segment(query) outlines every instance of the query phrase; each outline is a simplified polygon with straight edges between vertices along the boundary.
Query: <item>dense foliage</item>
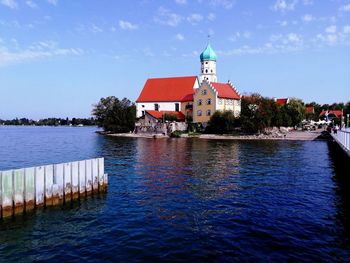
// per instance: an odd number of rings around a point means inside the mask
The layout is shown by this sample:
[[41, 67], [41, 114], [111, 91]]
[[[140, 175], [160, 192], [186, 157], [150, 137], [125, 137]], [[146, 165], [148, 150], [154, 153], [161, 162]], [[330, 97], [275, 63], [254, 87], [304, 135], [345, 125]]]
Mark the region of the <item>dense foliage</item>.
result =
[[97, 125], [102, 128], [106, 131], [115, 132], [129, 132], [134, 130], [136, 114], [136, 107], [131, 101], [126, 98], [120, 100], [114, 96], [110, 96], [105, 98], [101, 98], [99, 102], [94, 106], [92, 113], [95, 116]]
[[259, 94], [254, 94], [250, 96], [246, 96], [242, 98], [241, 109], [241, 127], [243, 131], [250, 133], [255, 133], [263, 130], [268, 127], [279, 127], [283, 126], [287, 127], [299, 125], [304, 118], [305, 112], [305, 107], [302, 101], [298, 99], [290, 99], [289, 103], [282, 106], [278, 104], [272, 99], [260, 96]]
[[234, 132], [235, 128], [239, 125], [239, 121], [234, 115], [232, 111], [216, 111], [211, 117], [207, 127], [206, 128], [206, 132], [208, 133], [223, 134], [228, 134]]
[[65, 118], [49, 118], [37, 120], [38, 121], [34, 120], [25, 118], [14, 118], [16, 119], [8, 120], [1, 120], [0, 118], [0, 125], [19, 125], [46, 126], [65, 126], [70, 125], [75, 126], [79, 125], [88, 126], [92, 126], [96, 125], [94, 118], [71, 118], [73, 119]]

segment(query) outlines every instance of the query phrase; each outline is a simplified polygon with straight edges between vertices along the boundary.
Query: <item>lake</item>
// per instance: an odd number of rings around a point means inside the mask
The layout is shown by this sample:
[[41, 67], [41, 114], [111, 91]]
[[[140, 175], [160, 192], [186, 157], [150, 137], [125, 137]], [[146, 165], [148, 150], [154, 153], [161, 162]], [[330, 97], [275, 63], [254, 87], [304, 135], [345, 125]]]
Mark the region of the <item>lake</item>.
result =
[[118, 138], [106, 137], [96, 134], [94, 127], [0, 127], [0, 170], [79, 160], [97, 157], [105, 157], [105, 168], [109, 176], [108, 194], [89, 198], [64, 207], [41, 209], [29, 214], [0, 222], [0, 261], [51, 261], [55, 262], [108, 261], [124, 262], [147, 261], [225, 262], [238, 261], [350, 261], [350, 182], [345, 178], [346, 170], [330, 151], [326, 141], [229, 141], [194, 139], [168, 139]]

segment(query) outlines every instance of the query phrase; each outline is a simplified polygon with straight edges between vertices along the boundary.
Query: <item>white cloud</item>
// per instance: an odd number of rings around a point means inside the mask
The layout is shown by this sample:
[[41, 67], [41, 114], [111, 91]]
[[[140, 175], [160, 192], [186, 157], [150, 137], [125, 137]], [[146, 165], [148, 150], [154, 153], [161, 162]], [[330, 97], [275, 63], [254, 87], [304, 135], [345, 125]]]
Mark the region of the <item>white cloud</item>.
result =
[[209, 13], [207, 17], [208, 20], [213, 21], [215, 20], [216, 16], [214, 13]]
[[98, 26], [94, 24], [92, 24], [90, 28], [90, 31], [93, 33], [99, 33], [103, 32], [103, 29]]
[[300, 36], [294, 33], [289, 33], [287, 36], [287, 38], [288, 42], [295, 43], [300, 43], [301, 41]]
[[274, 45], [281, 45], [298, 46], [302, 46], [303, 42], [302, 38], [301, 36], [297, 34], [292, 32], [293, 33], [283, 34], [274, 34], [270, 36], [269, 41], [270, 42], [274, 43]]
[[295, 5], [297, 4], [297, 0], [290, 1], [284, 0], [277, 0], [273, 6], [272, 9], [276, 11], [286, 12], [287, 11], [291, 11], [295, 9]]
[[187, 21], [194, 25], [197, 24], [203, 20], [203, 16], [199, 14], [195, 13], [187, 17]]
[[230, 41], [235, 42], [239, 40], [240, 39], [249, 39], [251, 36], [251, 32], [247, 31], [243, 31], [245, 32], [236, 32], [230, 37], [229, 38]]
[[18, 5], [16, 1], [14, 0], [0, 0], [0, 4], [1, 4], [8, 7], [12, 9], [14, 9], [18, 8]]
[[150, 48], [146, 48], [142, 50], [143, 54], [148, 57], [154, 57], [155, 55], [151, 50]]
[[[234, 6], [235, 2], [235, 0], [211, 0], [209, 1], [210, 5], [216, 6], [220, 6], [226, 9], [230, 9]], [[201, 0], [200, 2], [202, 2]]]
[[180, 41], [183, 41], [185, 39], [183, 35], [179, 33], [177, 34], [176, 34], [175, 38]]
[[306, 5], [311, 5], [315, 2], [312, 0], [303, 0], [303, 4]]
[[48, 3], [56, 6], [58, 2], [58, 0], [47, 0]]
[[11, 65], [24, 63], [46, 58], [62, 56], [76, 56], [81, 55], [84, 53], [82, 49], [78, 48], [60, 48], [56, 42], [50, 41], [43, 41], [34, 43], [27, 48], [23, 49], [18, 49], [18, 46], [13, 50], [14, 43], [18, 45], [17, 40], [13, 39], [12, 38], [11, 43], [12, 50], [5, 46], [1, 45], [0, 48], [0, 66], [7, 66]]
[[133, 30], [138, 29], [138, 25], [134, 24], [131, 23], [131, 22], [120, 20], [119, 23], [119, 27], [124, 30]]
[[322, 34], [318, 34], [316, 38], [317, 38], [318, 41], [321, 41], [329, 45], [335, 45], [338, 41], [338, 35], [334, 34], [328, 34], [326, 35]]
[[344, 5], [340, 7], [340, 10], [346, 12], [350, 12], [350, 4], [346, 4], [348, 5]]
[[159, 6], [156, 17], [154, 18], [155, 22], [165, 25], [175, 27], [181, 22], [183, 18], [179, 15], [175, 13], [174, 13], [167, 9]]
[[27, 6], [29, 6], [30, 8], [34, 8], [33, 9], [38, 7], [36, 3], [30, 0], [27, 0], [26, 2]]
[[303, 22], [308, 23], [314, 20], [314, 17], [310, 14], [305, 14], [302, 18]]
[[328, 26], [325, 30], [326, 33], [336, 33], [337, 29], [338, 28], [334, 25], [330, 26]]
[[279, 21], [280, 26], [284, 26], [283, 27], [288, 25], [288, 21], [284, 20], [285, 21]]
[[182, 5], [187, 4], [187, 0], [175, 0], [176, 3]]
[[350, 25], [347, 25], [343, 27], [343, 32], [346, 34], [350, 34]]

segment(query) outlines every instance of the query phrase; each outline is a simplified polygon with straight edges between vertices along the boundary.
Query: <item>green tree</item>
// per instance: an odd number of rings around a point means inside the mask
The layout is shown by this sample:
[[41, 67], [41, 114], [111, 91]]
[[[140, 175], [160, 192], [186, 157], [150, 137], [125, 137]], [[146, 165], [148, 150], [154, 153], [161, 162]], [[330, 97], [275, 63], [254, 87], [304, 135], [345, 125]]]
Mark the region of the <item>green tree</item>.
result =
[[106, 131], [115, 132], [128, 132], [134, 130], [136, 112], [136, 108], [134, 104], [128, 99], [124, 98], [120, 100], [114, 96], [110, 96], [105, 98], [101, 98], [99, 102], [94, 107], [92, 111], [92, 115], [95, 116], [97, 125], [102, 128]]
[[237, 118], [235, 117], [233, 112], [231, 111], [216, 111], [211, 117], [208, 123], [208, 125], [206, 129], [206, 132], [211, 133], [222, 134], [226, 133], [224, 134], [232, 133], [237, 126], [238, 122]]
[[296, 126], [299, 125], [304, 118], [305, 116], [305, 107], [303, 102], [299, 99], [293, 98], [294, 99], [290, 99], [289, 103], [285, 105], [287, 112], [291, 119], [291, 124], [292, 126]]

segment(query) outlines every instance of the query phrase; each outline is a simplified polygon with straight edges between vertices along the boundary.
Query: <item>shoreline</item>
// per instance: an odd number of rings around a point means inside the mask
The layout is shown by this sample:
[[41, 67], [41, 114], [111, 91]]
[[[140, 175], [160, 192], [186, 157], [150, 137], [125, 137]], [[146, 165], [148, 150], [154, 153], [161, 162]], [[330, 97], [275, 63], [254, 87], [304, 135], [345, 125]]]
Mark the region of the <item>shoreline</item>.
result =
[[[231, 135], [205, 134], [197, 135], [192, 136], [187, 134], [182, 134], [179, 138], [192, 138], [214, 140], [270, 140], [293, 141], [308, 141], [321, 140], [323, 139], [318, 137], [320, 137], [323, 130], [321, 131], [293, 131], [289, 132], [282, 136], [274, 136], [261, 134], [259, 135], [237, 135], [239, 136]], [[142, 138], [157, 139], [170, 138], [169, 136], [160, 134], [144, 134], [122, 133], [112, 133], [110, 134], [102, 134], [104, 135], [114, 137]]]

